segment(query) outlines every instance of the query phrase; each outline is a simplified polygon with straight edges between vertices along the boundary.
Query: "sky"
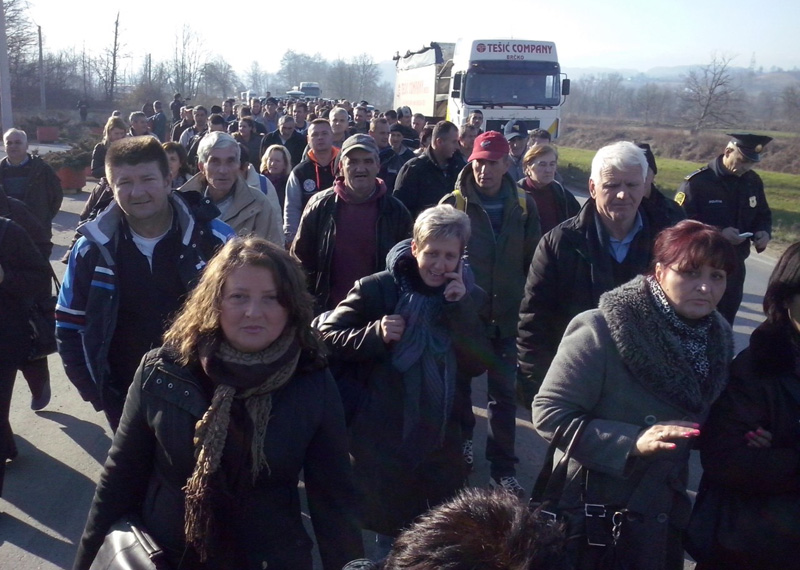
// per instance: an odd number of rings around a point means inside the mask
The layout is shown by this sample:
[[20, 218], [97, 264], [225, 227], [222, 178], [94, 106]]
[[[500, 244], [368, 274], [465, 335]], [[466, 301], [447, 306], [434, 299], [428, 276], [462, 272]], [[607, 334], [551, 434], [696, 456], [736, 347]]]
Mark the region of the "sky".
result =
[[[636, 70], [642, 72], [661, 66], [701, 65], [709, 62], [714, 54], [734, 57], [733, 66], [748, 67], [753, 59], [758, 67], [800, 68], [800, 2], [793, 0], [754, 1], [750, 0], [649, 0], [641, 3], [630, 0], [504, 0], [497, 2], [470, 0], [405, 0], [399, 3], [352, 3], [359, 8], [331, 12], [329, 1], [307, 0], [301, 4], [318, 17], [303, 16], [292, 2], [243, 2], [146, 0], [97, 2], [53, 0], [29, 0], [31, 20], [42, 27], [45, 50], [75, 49], [97, 54], [111, 44], [116, 13], [120, 13], [121, 39], [129, 70], [141, 69], [145, 54], [151, 53], [153, 61], [169, 60], [174, 52], [176, 37], [186, 20], [191, 23], [210, 59], [219, 55], [244, 76], [255, 57], [264, 71], [277, 72], [282, 54], [288, 49], [310, 54], [319, 53], [328, 60], [347, 59], [366, 51], [378, 62], [389, 60], [398, 51], [416, 50], [433, 41], [455, 41], [458, 37], [490, 39], [531, 39], [556, 42], [562, 70], [590, 68]], [[229, 5], [231, 14], [204, 15], [201, 6], [216, 12]], [[282, 16], [275, 6], [286, 6], [290, 15]], [[248, 15], [238, 16], [243, 7], [253, 9]], [[82, 23], [78, 28], [64, 23]], [[444, 21], [434, 24], [437, 15]]]

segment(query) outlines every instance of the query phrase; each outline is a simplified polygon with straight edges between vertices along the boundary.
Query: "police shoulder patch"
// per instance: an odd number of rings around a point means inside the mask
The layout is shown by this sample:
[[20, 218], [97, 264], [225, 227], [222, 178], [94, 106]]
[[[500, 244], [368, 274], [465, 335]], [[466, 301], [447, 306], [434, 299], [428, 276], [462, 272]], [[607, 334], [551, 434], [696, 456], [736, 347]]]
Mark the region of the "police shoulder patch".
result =
[[691, 173], [685, 177], [685, 181], [690, 179], [696, 175], [708, 169], [708, 166], [706, 165]]
[[686, 198], [686, 194], [683, 192], [679, 192], [675, 194], [674, 200], [679, 206], [683, 206], [684, 203]]

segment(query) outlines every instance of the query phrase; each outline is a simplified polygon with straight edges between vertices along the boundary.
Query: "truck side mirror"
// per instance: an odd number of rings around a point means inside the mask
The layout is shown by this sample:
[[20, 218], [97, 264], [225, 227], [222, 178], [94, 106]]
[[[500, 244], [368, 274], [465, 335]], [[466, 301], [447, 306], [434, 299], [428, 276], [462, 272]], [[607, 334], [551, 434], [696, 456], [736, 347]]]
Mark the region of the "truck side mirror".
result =
[[462, 73], [458, 73], [454, 74], [453, 78], [452, 83], [451, 97], [456, 98], [460, 97], [460, 93], [462, 86]]
[[570, 79], [567, 78], [562, 80], [561, 95], [564, 96], [569, 95], [570, 91]]

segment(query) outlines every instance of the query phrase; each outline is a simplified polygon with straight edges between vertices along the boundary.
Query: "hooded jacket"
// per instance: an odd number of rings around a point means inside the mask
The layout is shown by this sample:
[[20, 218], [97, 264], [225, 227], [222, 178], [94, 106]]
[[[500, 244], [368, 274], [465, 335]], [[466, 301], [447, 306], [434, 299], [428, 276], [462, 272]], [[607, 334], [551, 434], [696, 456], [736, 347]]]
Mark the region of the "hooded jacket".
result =
[[319, 164], [313, 150], [309, 150], [308, 157], [293, 168], [286, 185], [286, 191], [284, 213], [284, 236], [287, 244], [291, 244], [296, 235], [305, 206], [313, 195], [322, 190], [332, 186], [335, 178], [334, 165], [340, 150], [333, 146], [330, 164], [325, 165]]

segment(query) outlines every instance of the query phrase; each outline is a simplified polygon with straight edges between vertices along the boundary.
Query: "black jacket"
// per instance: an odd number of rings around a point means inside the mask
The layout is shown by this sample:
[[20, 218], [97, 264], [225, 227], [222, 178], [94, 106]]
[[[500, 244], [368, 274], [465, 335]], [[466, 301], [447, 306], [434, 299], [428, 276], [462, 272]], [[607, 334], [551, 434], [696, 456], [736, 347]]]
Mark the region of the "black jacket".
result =
[[[466, 474], [461, 451], [462, 439], [458, 408], [455, 404], [446, 425], [443, 442], [414, 468], [399, 454], [403, 438], [404, 392], [403, 376], [392, 364], [392, 346], [383, 342], [380, 330], [380, 321], [383, 316], [394, 313], [401, 292], [392, 271], [383, 271], [357, 281], [345, 300], [340, 303], [319, 328], [323, 338], [335, 358], [357, 367], [364, 394], [351, 425], [351, 453], [354, 458], [354, 476], [363, 504], [364, 528], [394, 537], [419, 515], [454, 495], [464, 484]], [[451, 335], [460, 373], [467, 378], [481, 374], [485, 369], [486, 356], [490, 350], [478, 313], [487, 296], [479, 287], [475, 288], [456, 303], [445, 303], [440, 316]], [[390, 259], [389, 268], [395, 264]]]
[[[727, 544], [718, 546], [720, 555], [739, 562], [736, 567], [745, 569], [776, 568], [797, 568], [800, 555], [800, 372], [791, 339], [798, 336], [788, 324], [782, 326], [763, 322], [752, 334], [749, 346], [736, 357], [731, 367], [731, 379], [725, 391], [713, 407], [708, 421], [702, 431], [700, 451], [705, 480], [735, 497], [734, 509], [722, 517], [738, 513], [742, 517], [725, 519], [735, 524], [719, 535]], [[772, 433], [771, 447], [766, 448], [748, 447], [745, 434], [760, 427]]]
[[[610, 254], [603, 249], [598, 237], [595, 201], [589, 198], [578, 215], [564, 222], [549, 232], [540, 240], [528, 273], [524, 295], [520, 308], [517, 344], [521, 378], [525, 384], [519, 387], [535, 393], [545, 376], [564, 332], [572, 318], [584, 311], [597, 307], [601, 295], [623, 283], [615, 281]], [[642, 215], [643, 228], [636, 236], [622, 265], [628, 274], [642, 274], [649, 268], [653, 241], [660, 228], [651, 223], [646, 215]]]
[[[39, 157], [30, 155], [31, 169], [25, 192], [22, 200], [47, 230], [48, 236], [52, 236], [51, 224], [53, 219], [59, 211], [63, 197], [63, 193], [60, 181], [51, 167]], [[8, 158], [3, 158], [0, 162], [0, 173], [9, 166]]]
[[429, 147], [423, 155], [412, 159], [405, 163], [398, 173], [394, 188], [394, 196], [406, 206], [414, 220], [424, 209], [436, 205], [447, 194], [454, 190], [458, 175], [465, 165], [460, 153], [456, 153], [449, 159], [444, 171], [439, 167]]
[[30, 237], [45, 260], [49, 259], [53, 244], [50, 240], [49, 232], [33, 214], [27, 206], [19, 200], [6, 196], [1, 186], [0, 188], [0, 217], [7, 218], [19, 224], [26, 232]]
[[[347, 561], [362, 555], [361, 537], [354, 514], [354, 497], [342, 408], [334, 381], [326, 370], [299, 372], [275, 393], [264, 445], [268, 465], [253, 484], [248, 466], [242, 477], [233, 479], [231, 465], [244, 460], [236, 452], [240, 449], [228, 438], [217, 480], [221, 495], [217, 513], [222, 523], [222, 535], [206, 566], [199, 563], [193, 549], [188, 549], [182, 568], [203, 569], [245, 569], [312, 570], [312, 543], [303, 526], [298, 488], [299, 473], [302, 469], [312, 522], [325, 570], [339, 570]], [[158, 544], [165, 549], [174, 569], [184, 551], [184, 493], [182, 489], [195, 467], [194, 427], [210, 405], [214, 387], [198, 366], [181, 367], [161, 348], [146, 354], [130, 388], [123, 415], [96, 491], [74, 565], [75, 570], [88, 569], [110, 525], [127, 513], [138, 513]], [[231, 425], [245, 421], [242, 399], [232, 406]]]
[[[329, 299], [331, 290], [330, 271], [336, 240], [336, 210], [339, 199], [332, 188], [313, 195], [304, 211], [297, 234], [291, 249], [292, 254], [300, 261], [308, 276], [309, 291], [315, 298], [315, 311], [318, 314], [331, 308]], [[374, 271], [382, 271], [386, 266], [386, 256], [395, 244], [409, 237], [413, 223], [404, 205], [387, 192], [377, 200], [379, 212], [376, 227], [363, 229], [375, 233], [377, 246]]]
[[286, 147], [290, 154], [293, 166], [300, 165], [307, 142], [306, 138], [295, 130], [289, 139], [284, 143], [281, 138], [279, 129], [264, 136], [261, 145], [260, 155], [262, 156], [268, 147], [276, 144]]
[[[41, 256], [27, 232], [16, 223], [6, 218], [0, 217], [0, 265], [3, 271], [3, 278], [0, 282], [0, 313], [2, 321], [0, 328], [0, 365], [19, 365], [24, 359], [22, 355], [27, 354], [30, 348], [30, 340], [28, 320], [28, 311], [35, 300], [46, 297], [50, 289], [50, 272], [47, 261]], [[4, 443], [0, 442], [0, 452]]]

